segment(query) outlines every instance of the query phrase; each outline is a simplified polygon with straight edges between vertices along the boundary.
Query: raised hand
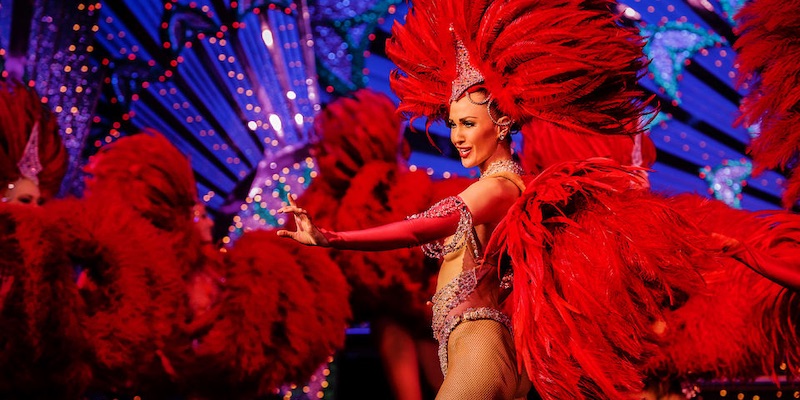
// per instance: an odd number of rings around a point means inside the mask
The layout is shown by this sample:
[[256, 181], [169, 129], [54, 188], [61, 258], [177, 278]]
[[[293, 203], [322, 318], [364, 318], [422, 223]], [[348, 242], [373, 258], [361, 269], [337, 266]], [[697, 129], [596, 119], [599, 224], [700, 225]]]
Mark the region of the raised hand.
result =
[[286, 197], [288, 197], [289, 206], [282, 207], [276, 212], [283, 213], [292, 213], [295, 219], [296, 231], [280, 230], [277, 233], [278, 236], [287, 237], [293, 239], [303, 245], [329, 247], [328, 241], [322, 233], [311, 221], [306, 210], [298, 207], [295, 202], [291, 194]]

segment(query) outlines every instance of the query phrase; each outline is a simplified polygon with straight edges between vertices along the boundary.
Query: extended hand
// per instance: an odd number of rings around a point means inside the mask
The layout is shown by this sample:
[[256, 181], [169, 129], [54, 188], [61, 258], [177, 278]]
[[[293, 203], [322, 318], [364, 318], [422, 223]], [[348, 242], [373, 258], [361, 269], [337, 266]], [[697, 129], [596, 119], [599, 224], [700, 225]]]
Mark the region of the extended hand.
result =
[[296, 231], [280, 230], [277, 232], [278, 236], [287, 237], [293, 239], [302, 244], [312, 246], [318, 246], [329, 247], [328, 241], [320, 231], [311, 221], [306, 210], [298, 207], [290, 193], [288, 196], [289, 206], [284, 206], [277, 211], [280, 213], [292, 213], [295, 219]]

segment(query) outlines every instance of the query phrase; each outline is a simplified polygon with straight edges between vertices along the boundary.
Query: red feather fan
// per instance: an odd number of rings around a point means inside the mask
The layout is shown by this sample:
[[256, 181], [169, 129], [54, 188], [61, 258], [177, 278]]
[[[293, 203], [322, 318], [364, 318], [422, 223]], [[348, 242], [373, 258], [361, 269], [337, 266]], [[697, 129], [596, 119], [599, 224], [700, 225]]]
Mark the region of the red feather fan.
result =
[[326, 106], [315, 119], [314, 129], [320, 140], [315, 146], [314, 153], [323, 179], [317, 179], [331, 188], [337, 198], [341, 198], [350, 185], [350, 181], [363, 166], [373, 161], [380, 161], [398, 164], [406, 162], [410, 151], [408, 144], [403, 140], [400, 117], [396, 114], [394, 103], [385, 95], [366, 89], [362, 89], [353, 93], [351, 97], [342, 97]]
[[50, 399], [79, 399], [91, 379], [89, 342], [87, 338], [83, 304], [73, 280], [72, 265], [62, 242], [55, 233], [55, 229], [41, 209], [25, 206], [0, 204], [0, 277], [8, 291], [0, 301], [0, 398]]
[[173, 237], [154, 227], [125, 204], [102, 201], [95, 198], [82, 200], [60, 200], [47, 204], [47, 211], [61, 238], [65, 251], [76, 265], [85, 270], [85, 277], [79, 281], [86, 314], [86, 334], [90, 341], [94, 372], [93, 389], [110, 392], [135, 394], [150, 393], [166, 393], [174, 378], [170, 363], [163, 355], [170, 345], [169, 340], [180, 328], [182, 321], [188, 313], [186, 306], [182, 264], [173, 251]]
[[552, 123], [542, 120], [534, 120], [521, 128], [523, 148], [519, 159], [526, 171], [539, 171], [555, 164], [567, 161], [577, 161], [595, 157], [605, 157], [613, 159], [623, 165], [634, 165], [634, 152], [638, 151], [642, 167], [649, 167], [655, 162], [656, 154], [656, 149], [654, 144], [647, 134], [641, 134], [639, 148], [635, 150], [637, 137], [614, 135], [588, 135], [571, 132]]
[[584, 162], [557, 164], [544, 171], [530, 182], [525, 192], [496, 230], [489, 243], [487, 253], [493, 255], [500, 248], [511, 257], [514, 273], [513, 303], [515, 340], [519, 357], [540, 394], [550, 399], [601, 398], [623, 398], [641, 390], [644, 361], [659, 350], [654, 325], [663, 320], [666, 308], [680, 306], [686, 294], [700, 292], [703, 287], [700, 271], [715, 262], [718, 249], [695, 227], [658, 197], [641, 188], [642, 182], [635, 169], [622, 167], [608, 159], [591, 159]]
[[[799, 300], [796, 292], [789, 291], [763, 277], [734, 258], [720, 259], [719, 267], [702, 273], [706, 287], [703, 292], [687, 300], [685, 305], [667, 313], [662, 358], [654, 358], [651, 364], [658, 374], [686, 378], [708, 376], [723, 379], [747, 379], [762, 375], [774, 376], [779, 373], [779, 364], [788, 363], [790, 373], [800, 360], [800, 345], [797, 333]], [[777, 211], [754, 213], [733, 209], [721, 202], [693, 195], [683, 195], [668, 199], [671, 205], [692, 220], [707, 233], [730, 237], [764, 254], [784, 260], [790, 265], [797, 266], [800, 249], [800, 215]]]
[[[383, 314], [402, 316], [421, 324], [429, 320], [430, 308], [425, 305], [433, 294], [434, 288], [432, 279], [435, 275], [436, 267], [427, 262], [420, 248], [410, 248], [383, 252], [339, 251], [332, 254], [353, 287], [351, 303], [358, 320], [369, 320]], [[423, 172], [400, 172], [396, 163], [386, 163], [372, 162], [363, 167], [353, 180], [350, 189], [341, 200], [332, 229], [341, 231], [362, 229], [401, 220], [407, 216], [422, 211], [430, 205], [429, 193], [431, 186], [430, 178]]]
[[344, 332], [349, 315], [347, 300], [348, 289], [339, 271], [324, 255], [316, 257], [303, 253], [309, 262], [299, 262], [293, 247], [269, 232], [258, 231], [245, 234], [228, 253], [223, 297], [219, 304], [219, 318], [197, 337], [197, 344], [194, 349], [195, 357], [187, 367], [199, 370], [186, 373], [185, 386], [207, 394], [216, 393], [227, 398], [246, 398], [271, 393], [282, 383], [304, 381], [344, 342]]
[[[779, 167], [795, 169], [800, 149], [800, 98], [800, 43], [797, 39], [800, 35], [800, 20], [796, 17], [800, 12], [800, 2], [792, 0], [756, 0], [747, 3], [736, 16], [739, 25], [737, 30], [740, 36], [735, 44], [741, 72], [741, 84], [750, 79], [750, 91], [743, 100], [741, 108], [743, 114], [740, 119], [747, 125], [760, 123], [760, 135], [751, 142], [750, 149], [758, 171]], [[790, 208], [800, 196], [800, 176], [793, 172], [783, 196], [784, 207]]]

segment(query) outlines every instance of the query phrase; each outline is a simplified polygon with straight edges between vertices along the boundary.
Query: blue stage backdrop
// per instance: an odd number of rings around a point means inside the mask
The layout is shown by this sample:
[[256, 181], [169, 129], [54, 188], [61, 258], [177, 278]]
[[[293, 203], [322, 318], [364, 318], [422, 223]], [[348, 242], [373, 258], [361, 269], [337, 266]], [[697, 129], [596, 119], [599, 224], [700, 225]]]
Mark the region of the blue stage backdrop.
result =
[[[38, 87], [63, 122], [62, 130], [70, 145], [74, 170], [102, 145], [149, 126], [163, 132], [192, 160], [202, 198], [218, 221], [226, 225], [226, 240], [232, 240], [245, 229], [271, 227], [283, 222], [270, 212], [288, 190], [299, 192], [316, 176], [314, 160], [308, 155], [307, 144], [315, 139], [311, 128], [316, 111], [329, 100], [365, 86], [391, 95], [387, 79], [394, 66], [385, 56], [384, 45], [394, 23], [403, 19], [409, 5], [397, 0], [297, 0], [293, 1], [169, 0], [62, 1], [36, 0], [30, 38], [51, 47], [28, 48], [25, 78]], [[748, 86], [736, 87], [739, 77], [732, 45], [735, 41], [733, 16], [744, 0], [626, 0], [617, 7], [625, 22], [637, 27], [648, 42], [646, 52], [652, 63], [642, 85], [657, 97], [662, 107], [649, 132], [658, 149], [658, 160], [651, 175], [653, 189], [670, 192], [695, 192], [719, 198], [734, 206], [752, 210], [778, 208], [783, 175], [770, 171], [754, 177], [746, 148], [758, 128], [737, 126], [738, 105]], [[462, 168], [455, 153], [437, 151], [423, 134], [408, 128], [406, 133], [412, 144], [411, 164], [437, 177], [475, 174]], [[12, 0], [0, 0], [0, 55], [9, 58], [9, 38], [12, 34]], [[435, 124], [431, 131], [440, 148], [447, 149], [447, 129]], [[71, 66], [69, 60], [79, 60], [82, 64]]]

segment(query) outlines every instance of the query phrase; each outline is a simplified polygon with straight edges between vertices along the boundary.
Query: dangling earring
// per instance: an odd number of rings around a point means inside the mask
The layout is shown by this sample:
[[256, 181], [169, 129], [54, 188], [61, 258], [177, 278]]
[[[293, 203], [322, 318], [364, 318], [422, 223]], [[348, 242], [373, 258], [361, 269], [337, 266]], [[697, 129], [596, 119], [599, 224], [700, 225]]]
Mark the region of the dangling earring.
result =
[[503, 141], [505, 138], [505, 134], [502, 134], [498, 137], [499, 141]]

